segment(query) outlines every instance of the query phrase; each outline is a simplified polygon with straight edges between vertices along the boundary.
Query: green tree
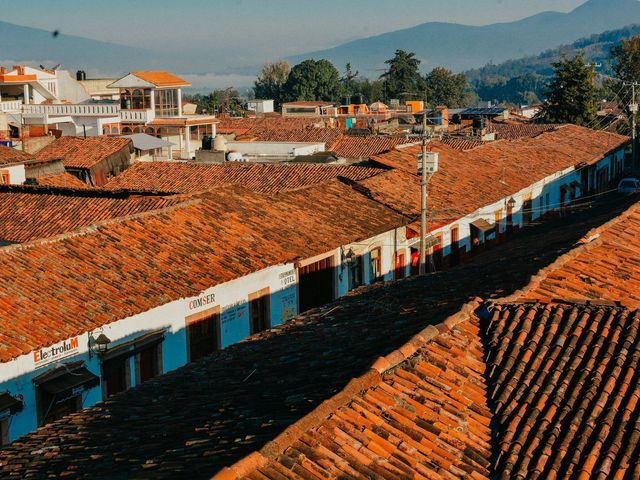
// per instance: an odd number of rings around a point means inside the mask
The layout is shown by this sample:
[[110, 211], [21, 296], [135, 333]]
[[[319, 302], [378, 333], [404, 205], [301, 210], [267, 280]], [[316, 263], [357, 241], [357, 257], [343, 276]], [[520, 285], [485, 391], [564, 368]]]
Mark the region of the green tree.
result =
[[283, 100], [284, 88], [292, 68], [287, 61], [282, 60], [280, 61], [266, 63], [263, 67], [254, 85], [254, 92], [255, 98], [262, 99], [274, 99], [275, 108], [279, 108]]
[[595, 120], [597, 112], [596, 98], [597, 90], [594, 84], [594, 71], [590, 66], [586, 65], [583, 56], [579, 55], [571, 59], [564, 58], [560, 61], [553, 64], [554, 72], [553, 76], [549, 83], [546, 93], [546, 102], [542, 110], [535, 118], [539, 121], [550, 123], [571, 123], [579, 125], [589, 125]]
[[358, 79], [359, 71], [353, 72], [352, 68], [351, 63], [347, 63], [345, 68], [345, 72], [344, 76], [340, 80], [342, 85], [343, 91], [343, 95], [348, 96], [352, 96], [358, 93], [361, 93], [359, 89], [360, 83]]
[[441, 67], [437, 67], [426, 75], [425, 79], [428, 104], [433, 107], [440, 105], [445, 105], [451, 108], [457, 108], [465, 106], [466, 99], [466, 93], [468, 86], [467, 80], [465, 74], [456, 74], [445, 68]]
[[623, 40], [611, 49], [611, 54], [613, 62], [613, 70], [617, 78], [625, 82], [640, 82], [640, 36], [635, 36], [627, 40]]
[[415, 53], [398, 49], [392, 59], [385, 61], [385, 63], [388, 67], [387, 71], [379, 77], [384, 80], [385, 99], [395, 98], [400, 99], [419, 99], [426, 100], [425, 95], [425, 91], [426, 87], [425, 82], [419, 71], [420, 61], [415, 57]]
[[372, 81], [366, 78], [357, 82], [357, 88], [355, 93], [361, 93], [365, 98], [367, 103], [372, 103], [378, 101], [382, 101], [384, 98], [384, 84], [382, 80], [374, 80]]
[[311, 59], [294, 66], [283, 89], [283, 97], [285, 101], [327, 101], [332, 102], [338, 100], [342, 91], [339, 72], [332, 63], [324, 59], [316, 61]]

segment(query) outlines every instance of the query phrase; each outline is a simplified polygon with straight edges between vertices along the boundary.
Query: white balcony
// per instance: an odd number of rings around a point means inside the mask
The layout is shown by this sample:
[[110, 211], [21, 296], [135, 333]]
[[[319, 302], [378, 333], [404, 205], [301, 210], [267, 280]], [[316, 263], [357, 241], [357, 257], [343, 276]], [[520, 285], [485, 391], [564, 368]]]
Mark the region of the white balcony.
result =
[[17, 113], [21, 111], [22, 104], [22, 100], [10, 100], [6, 101], [0, 101], [0, 112], [13, 113]]
[[122, 122], [145, 123], [152, 121], [155, 117], [155, 112], [152, 110], [120, 110], [120, 117]]
[[32, 114], [43, 115], [48, 117], [69, 116], [96, 117], [117, 117], [119, 113], [119, 106], [116, 104], [31, 104], [22, 106], [23, 114]]

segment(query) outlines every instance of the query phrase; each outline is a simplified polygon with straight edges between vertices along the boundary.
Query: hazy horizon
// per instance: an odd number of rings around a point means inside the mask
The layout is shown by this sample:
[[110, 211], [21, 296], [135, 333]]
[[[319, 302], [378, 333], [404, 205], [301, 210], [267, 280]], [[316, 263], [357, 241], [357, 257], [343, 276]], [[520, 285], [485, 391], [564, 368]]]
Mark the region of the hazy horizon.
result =
[[197, 86], [237, 83], [241, 86], [249, 85], [254, 77], [246, 69], [268, 61], [331, 47], [353, 40], [410, 27], [427, 22], [444, 22], [480, 25], [518, 20], [545, 11], [569, 12], [587, 0], [466, 0], [397, 0], [394, 4], [381, 0], [353, 0], [349, 2], [326, 0], [318, 8], [318, 3], [307, 0], [272, 0], [268, 2], [256, 0], [184, 0], [180, 2], [157, 0], [150, 2], [114, 0], [107, 5], [77, 0], [23, 0], [18, 8], [7, 0], [0, 0], [3, 21], [122, 45], [163, 51], [169, 57], [197, 57], [200, 52], [212, 60], [206, 68], [194, 68], [189, 72], [180, 72]]

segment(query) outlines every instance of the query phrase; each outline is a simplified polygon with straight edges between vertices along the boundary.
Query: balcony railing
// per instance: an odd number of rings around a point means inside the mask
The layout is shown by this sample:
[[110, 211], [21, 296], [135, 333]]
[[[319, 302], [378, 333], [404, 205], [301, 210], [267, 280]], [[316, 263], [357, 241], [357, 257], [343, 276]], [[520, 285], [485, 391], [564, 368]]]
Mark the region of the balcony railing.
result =
[[151, 110], [120, 110], [120, 116], [121, 120], [125, 122], [133, 122], [146, 123], [152, 121], [155, 117], [155, 113]]
[[110, 116], [114, 117], [119, 115], [119, 106], [115, 104], [36, 104], [22, 105], [22, 112], [26, 114], [39, 114], [51, 116]]
[[10, 100], [6, 101], [0, 101], [0, 112], [20, 112], [22, 105], [22, 100]]

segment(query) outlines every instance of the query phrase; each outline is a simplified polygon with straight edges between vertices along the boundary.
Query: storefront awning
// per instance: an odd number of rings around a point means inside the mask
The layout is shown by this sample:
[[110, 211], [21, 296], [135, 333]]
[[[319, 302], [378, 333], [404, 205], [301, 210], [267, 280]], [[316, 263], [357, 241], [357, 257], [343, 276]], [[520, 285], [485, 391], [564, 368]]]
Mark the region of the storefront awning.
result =
[[23, 402], [8, 393], [4, 392], [0, 394], [0, 419], [13, 415], [23, 410]]
[[491, 224], [484, 219], [481, 218], [471, 222], [471, 226], [472, 226], [485, 233], [494, 230], [495, 226]]
[[89, 390], [100, 385], [100, 381], [99, 377], [89, 371], [86, 367], [82, 366], [73, 368], [63, 366], [34, 379], [36, 386], [59, 399], [63, 399], [72, 396], [78, 395], [87, 390]]

